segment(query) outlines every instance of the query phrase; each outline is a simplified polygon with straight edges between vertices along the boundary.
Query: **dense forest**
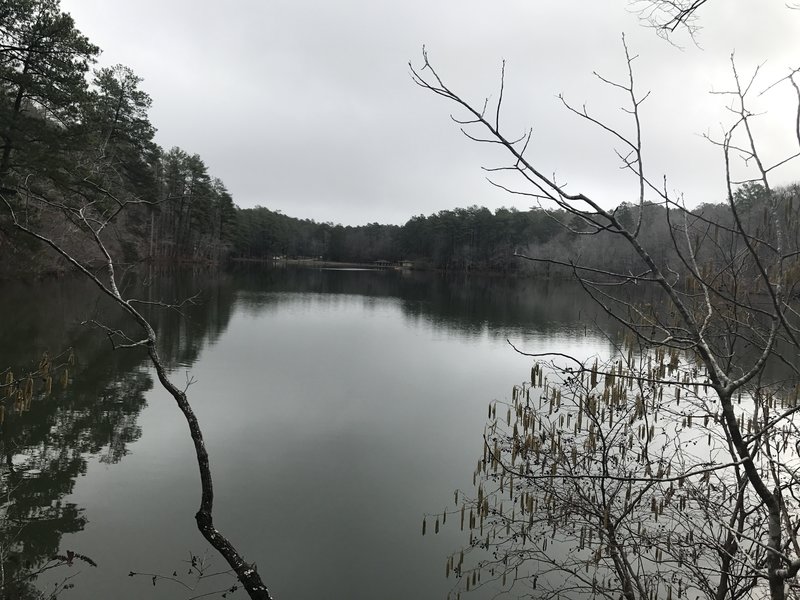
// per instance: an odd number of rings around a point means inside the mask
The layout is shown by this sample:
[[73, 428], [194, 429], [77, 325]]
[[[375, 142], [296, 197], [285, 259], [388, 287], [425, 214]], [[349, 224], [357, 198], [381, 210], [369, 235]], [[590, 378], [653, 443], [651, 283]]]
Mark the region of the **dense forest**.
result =
[[[154, 142], [155, 128], [147, 116], [152, 100], [142, 88], [142, 79], [124, 65], [96, 67], [100, 49], [77, 30], [71, 16], [62, 12], [58, 0], [16, 0], [3, 2], [0, 17], [0, 209], [1, 276], [64, 270], [66, 266], [9, 227], [9, 215], [12, 210], [79, 256], [85, 251], [79, 243], [80, 220], [73, 211], [89, 203], [114, 216], [114, 228], [110, 249], [121, 263], [221, 262], [232, 259], [315, 258], [343, 262], [410, 261], [417, 268], [506, 272], [549, 269], [553, 264], [519, 261], [515, 252], [565, 262], [580, 259], [585, 266], [601, 263], [635, 271], [638, 263], [617, 238], [581, 235], [581, 223], [561, 212], [535, 207], [524, 211], [502, 208], [493, 212], [479, 205], [412, 217], [403, 225], [348, 226], [297, 219], [262, 206], [240, 209], [222, 181], [212, 175], [201, 157], [177, 146], [165, 151]], [[661, 205], [647, 205], [643, 212], [643, 230], [668, 255], [675, 244], [667, 210]], [[756, 225], [763, 212], [758, 199], [764, 193], [758, 184], [747, 184], [736, 191], [735, 200], [745, 218]], [[730, 213], [722, 204], [708, 203], [695, 210], [697, 217], [723, 223]], [[784, 188], [785, 218], [796, 223], [798, 187]], [[628, 219], [638, 218], [638, 207], [621, 203], [616, 212]]]
[[[294, 219], [262, 207], [238, 210], [231, 255], [242, 258], [265, 258], [273, 256], [316, 257], [328, 260], [367, 263], [380, 260], [413, 262], [414, 267], [464, 271], [531, 272], [550, 272], [561, 263], [579, 262], [584, 266], [636, 272], [642, 265], [623, 240], [610, 234], [584, 235], [582, 222], [564, 212], [537, 207], [524, 211], [502, 208], [493, 213], [485, 207], [472, 206], [412, 217], [403, 226], [372, 224], [356, 227]], [[675, 269], [681, 268], [675, 247], [681, 248], [685, 241], [675, 237], [676, 224], [670, 218], [670, 213], [662, 204], [647, 204], [642, 207], [642, 234], [659, 248], [659, 257], [674, 258]], [[756, 234], [769, 228], [764, 206], [765, 191], [760, 184], [747, 183], [735, 192], [733, 200], [747, 228]], [[784, 206], [783, 213], [788, 231], [796, 231], [800, 206], [800, 186], [792, 185], [775, 192]], [[723, 198], [719, 202], [700, 205], [692, 214], [699, 221], [705, 220], [723, 227], [733, 225], [731, 212]], [[639, 206], [622, 203], [615, 211], [624, 223], [633, 224], [639, 217]], [[515, 254], [522, 254], [552, 261], [535, 263], [520, 260]]]

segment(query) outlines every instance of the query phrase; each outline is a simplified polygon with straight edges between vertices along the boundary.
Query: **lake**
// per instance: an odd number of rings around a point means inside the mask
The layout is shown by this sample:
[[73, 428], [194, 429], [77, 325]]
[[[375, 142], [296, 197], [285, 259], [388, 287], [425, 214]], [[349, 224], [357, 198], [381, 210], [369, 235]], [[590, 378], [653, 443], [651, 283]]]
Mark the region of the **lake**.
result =
[[[528, 378], [532, 360], [513, 351], [506, 338], [528, 352], [559, 351], [582, 357], [609, 352], [609, 344], [593, 324], [602, 318], [575, 285], [537, 280], [392, 271], [290, 269], [256, 265], [228, 271], [138, 273], [127, 276], [127, 289], [139, 297], [172, 301], [197, 295], [196, 301], [177, 310], [150, 311], [175, 382], [185, 385], [203, 428], [215, 481], [215, 522], [257, 568], [277, 599], [347, 598], [356, 599], [446, 598], [454, 582], [445, 578], [446, 557], [468, 543], [455, 518], [437, 534], [421, 535], [422, 516], [453, 508], [454, 489], [472, 493], [472, 474], [480, 452], [489, 401], [510, 398], [512, 386]], [[83, 280], [63, 279], [36, 283], [5, 283], [0, 292], [0, 366], [21, 374], [37, 364], [45, 350], [52, 356], [74, 346], [75, 362], [65, 389], [55, 383], [52, 395], [37, 394], [20, 414], [7, 407], [2, 427], [2, 547], [6, 580], [60, 552], [75, 551], [98, 563], [96, 568], [82, 561], [44, 573], [32, 586], [48, 592], [67, 576], [75, 587], [62, 592], [62, 598], [190, 598], [235, 584], [225, 575], [204, 578], [196, 592], [150, 574], [172, 575], [193, 587], [187, 572], [191, 553], [207, 560], [207, 576], [223, 569], [222, 560], [214, 556], [196, 529], [193, 517], [199, 503], [198, 473], [186, 424], [170, 397], [154, 383], [154, 375], [139, 351], [112, 351], [103, 331], [82, 322], [93, 319], [115, 329], [131, 326]], [[32, 597], [32, 587], [23, 582], [14, 589], [19, 598]], [[488, 589], [468, 597], [491, 597]], [[227, 597], [245, 598], [241, 591]]]

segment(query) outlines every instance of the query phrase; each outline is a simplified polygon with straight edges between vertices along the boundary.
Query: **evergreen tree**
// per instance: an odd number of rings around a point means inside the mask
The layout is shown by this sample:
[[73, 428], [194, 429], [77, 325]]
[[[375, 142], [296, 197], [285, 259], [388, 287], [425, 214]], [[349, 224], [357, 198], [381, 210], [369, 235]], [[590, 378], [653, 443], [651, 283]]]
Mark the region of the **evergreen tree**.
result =
[[62, 13], [57, 0], [0, 0], [0, 140], [3, 144], [0, 159], [0, 187], [7, 187], [11, 176], [17, 178], [34, 169], [41, 174], [46, 167], [53, 167], [51, 157], [69, 147], [74, 138], [71, 134], [79, 116], [81, 101], [86, 97], [87, 87], [85, 76], [99, 49], [76, 29], [70, 15]]

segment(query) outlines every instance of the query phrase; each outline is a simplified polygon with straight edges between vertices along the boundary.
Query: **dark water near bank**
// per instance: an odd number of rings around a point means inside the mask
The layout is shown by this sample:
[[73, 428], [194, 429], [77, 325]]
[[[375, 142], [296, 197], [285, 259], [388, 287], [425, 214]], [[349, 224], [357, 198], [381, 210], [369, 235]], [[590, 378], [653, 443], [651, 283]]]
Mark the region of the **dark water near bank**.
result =
[[[130, 277], [130, 290], [142, 298], [172, 300], [199, 294], [196, 302], [177, 310], [151, 312], [176, 381], [186, 384], [205, 433], [215, 475], [217, 524], [257, 566], [277, 599], [444, 598], [453, 582], [444, 578], [446, 555], [467, 543], [463, 534], [449, 524], [439, 535], [420, 536], [422, 515], [447, 508], [455, 488], [470, 489], [489, 400], [507, 397], [513, 385], [527, 378], [532, 360], [514, 353], [505, 338], [531, 352], [556, 351], [585, 356], [608, 350], [607, 340], [594, 332], [595, 311], [577, 287], [550, 282], [379, 271], [272, 269], [258, 267], [234, 272], [163, 273]], [[125, 319], [98, 299], [94, 289], [83, 281], [62, 280], [33, 284], [6, 284], [0, 291], [0, 368], [12, 367], [18, 375], [37, 363], [44, 351], [54, 354], [74, 345], [76, 362], [65, 390], [56, 384], [50, 397], [37, 393], [20, 414], [7, 404], [2, 430], [0, 540], [7, 591], [16, 576], [43, 564], [52, 555], [72, 549], [95, 560], [97, 569], [81, 561], [46, 573], [34, 582], [17, 582], [12, 597], [33, 598], [33, 588], [47, 590], [67, 576], [74, 585], [62, 598], [188, 598], [233, 584], [224, 576], [208, 578], [195, 593], [170, 582], [127, 576], [130, 571], [185, 575], [190, 552], [202, 556], [207, 549], [192, 519], [199, 501], [198, 476], [185, 423], [167, 395], [155, 386], [152, 373], [138, 351], [112, 351], [102, 331], [80, 322], [94, 319], [114, 328], [128, 328]], [[222, 562], [210, 553], [210, 573], [222, 569]]]

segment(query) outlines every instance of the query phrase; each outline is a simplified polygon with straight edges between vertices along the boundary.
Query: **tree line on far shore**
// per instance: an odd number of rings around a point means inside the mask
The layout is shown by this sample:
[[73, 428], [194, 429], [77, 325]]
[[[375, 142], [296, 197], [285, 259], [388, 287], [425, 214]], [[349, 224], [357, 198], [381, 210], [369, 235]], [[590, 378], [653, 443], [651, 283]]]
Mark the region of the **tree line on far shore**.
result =
[[[54, 239], [62, 240], [78, 258], [93, 260], [79, 242], [80, 217], [69, 209], [90, 203], [109, 215], [116, 211], [109, 250], [127, 263], [219, 263], [231, 259], [316, 258], [342, 262], [409, 261], [417, 268], [468, 271], [520, 272], [550, 270], [551, 264], [577, 261], [590, 266], [609, 266], [637, 271], [637, 259], [612, 236], [581, 235], [582, 223], [563, 212], [536, 207], [526, 210], [472, 206], [412, 217], [403, 225], [370, 224], [349, 226], [298, 219], [264, 207], [239, 209], [223, 181], [212, 175], [201, 157], [178, 147], [166, 150], [154, 143], [155, 128], [147, 115], [153, 100], [141, 88], [141, 78], [124, 65], [95, 68], [100, 49], [77, 30], [70, 15], [62, 12], [58, 0], [7, 0], [0, 5], [0, 186], [3, 200], [0, 215], [0, 276], [65, 270], [65, 265], [50, 253], [39, 252], [36, 243], [22, 237], [9, 226], [11, 209]], [[658, 204], [645, 209], [643, 226], [649, 238], [658, 240], [665, 256], [674, 251], [668, 211]], [[741, 186], [735, 195], [748, 221], [762, 219], [764, 190], [757, 183]], [[795, 184], [780, 191], [786, 202], [785, 219], [796, 223], [798, 188]], [[724, 205], [702, 204], [695, 212], [699, 218], [723, 219]], [[539, 256], [553, 263], [521, 262], [515, 253]], [[616, 210], [622, 219], [635, 209], [624, 202]], [[58, 205], [41, 199], [59, 197]]]
[[[562, 262], [568, 270], [570, 262], [600, 269], [607, 268], [622, 269], [635, 274], [641, 265], [630, 249], [613, 236], [600, 234], [583, 235], [584, 223], [560, 210], [553, 211], [538, 207], [523, 211], [503, 207], [493, 212], [484, 207], [472, 206], [412, 217], [403, 225], [384, 225], [376, 223], [360, 226], [347, 226], [296, 219], [264, 207], [237, 210], [235, 236], [232, 240], [231, 257], [250, 259], [267, 259], [275, 257], [303, 257], [345, 262], [410, 261], [415, 267], [459, 271], [525, 272], [550, 272]], [[661, 204], [645, 205], [642, 217], [643, 233], [658, 246], [661, 257], [674, 257], [675, 269], [681, 269], [674, 245], [680, 248], [683, 241], [674, 239], [676, 223], [671, 221], [669, 211]], [[736, 190], [735, 200], [743, 219], [756, 230], [766, 231], [770, 227], [765, 212], [765, 191], [759, 183], [749, 183]], [[788, 231], [796, 231], [800, 206], [800, 186], [794, 184], [775, 191], [784, 205], [782, 213]], [[721, 198], [718, 203], [701, 204], [693, 212], [696, 219], [731, 224], [730, 210]], [[639, 208], [623, 202], [615, 211], [622, 221], [632, 221]], [[520, 261], [516, 254], [535, 256], [550, 262], [533, 263]]]

